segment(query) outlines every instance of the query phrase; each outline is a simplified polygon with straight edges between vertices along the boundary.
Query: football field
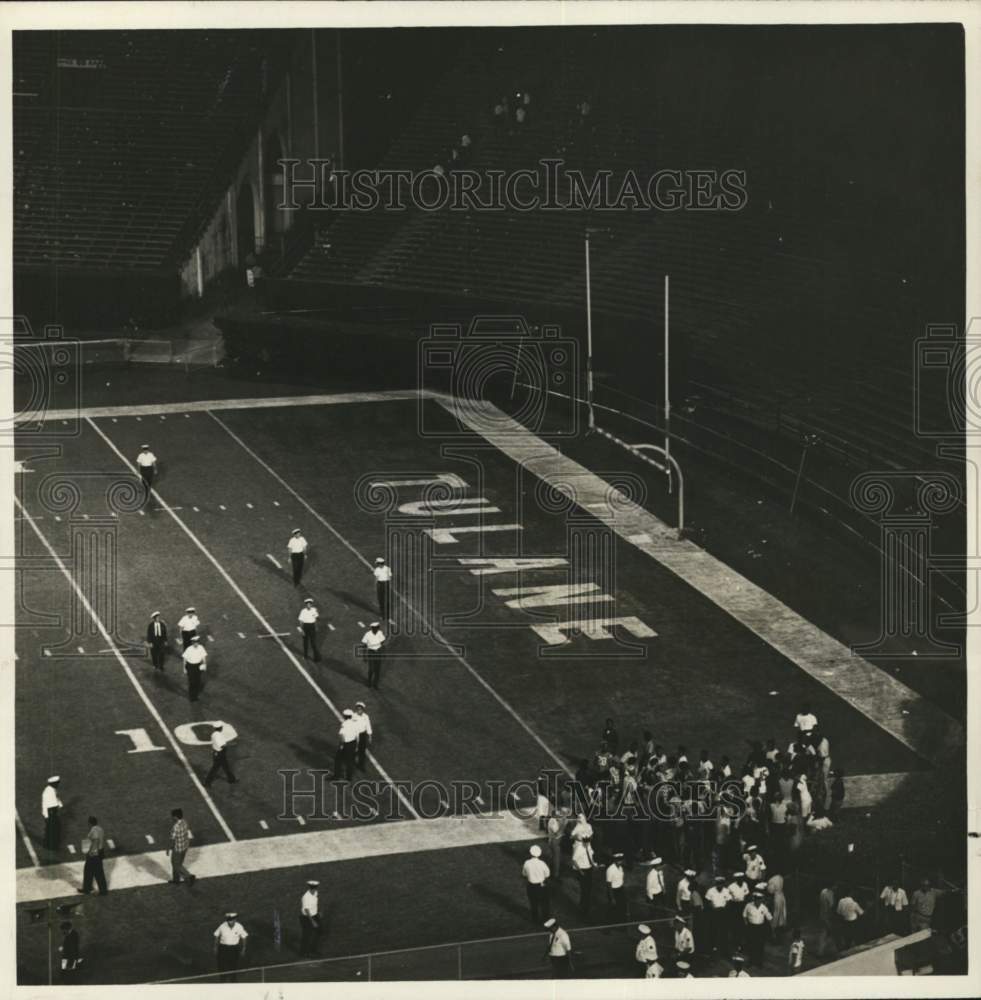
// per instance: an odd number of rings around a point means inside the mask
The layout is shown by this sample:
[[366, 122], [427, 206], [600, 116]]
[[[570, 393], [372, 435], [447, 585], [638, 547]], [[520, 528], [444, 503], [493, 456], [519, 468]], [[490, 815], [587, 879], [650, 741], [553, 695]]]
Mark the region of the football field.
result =
[[[321, 835], [357, 822], [425, 821], [441, 815], [486, 812], [534, 802], [533, 781], [545, 769], [570, 771], [594, 750], [607, 715], [628, 735], [650, 728], [665, 747], [743, 758], [747, 731], [785, 744], [799, 706], [810, 702], [831, 741], [837, 762], [862, 761], [851, 790], [874, 798], [961, 738], [956, 722], [686, 542], [633, 502], [621, 474], [593, 474], [497, 412], [455, 409], [439, 399], [394, 393], [280, 400], [203, 402], [90, 411], [54, 458], [23, 444], [18, 503], [21, 577], [17, 627], [17, 797], [21, 898], [52, 898], [65, 886], [40, 870], [59, 864], [68, 883], [89, 813], [108, 827], [116, 857], [151, 854], [165, 846], [171, 807], [182, 806], [195, 834], [194, 846]], [[333, 770], [340, 712], [360, 700], [366, 703], [375, 734], [365, 776], [377, 780], [374, 796], [356, 816], [331, 787], [286, 809], [283, 788], [315, 788], [311, 770]], [[396, 570], [390, 637], [380, 689], [368, 690], [359, 639], [377, 613], [371, 564], [387, 554]], [[176, 622], [188, 604], [197, 607], [209, 656], [202, 699], [190, 704], [177, 649]], [[51, 772], [62, 776], [65, 849], [55, 857], [41, 847], [40, 791]], [[230, 755], [239, 782], [207, 786], [210, 724], [218, 719], [238, 733]], [[169, 622], [173, 648], [161, 675], [141, 650], [147, 622], [155, 609]], [[308, 595], [320, 607], [321, 662], [304, 658], [296, 615]], [[143, 505], [132, 461], [145, 442], [161, 459], [153, 496]], [[302, 585], [292, 585], [286, 540], [300, 526], [311, 545]], [[485, 837], [520, 838], [525, 828], [508, 827]]]

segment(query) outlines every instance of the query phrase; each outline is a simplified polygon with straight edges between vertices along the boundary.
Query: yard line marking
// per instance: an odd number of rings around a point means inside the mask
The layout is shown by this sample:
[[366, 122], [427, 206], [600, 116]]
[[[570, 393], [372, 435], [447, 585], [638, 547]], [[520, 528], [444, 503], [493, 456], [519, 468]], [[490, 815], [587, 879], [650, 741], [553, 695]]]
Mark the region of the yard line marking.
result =
[[[468, 816], [443, 817], [430, 820], [407, 820], [326, 828], [322, 825], [306, 830], [243, 839], [233, 843], [205, 844], [195, 848], [191, 864], [198, 879], [211, 879], [246, 873], [294, 869], [333, 862], [498, 844], [528, 842], [542, 838], [536, 824], [505, 812]], [[16, 870], [17, 902], [25, 903], [73, 897], [83, 875], [84, 862], [80, 860], [37, 868], [22, 867]], [[147, 853], [118, 855], [105, 860], [106, 875], [114, 889], [134, 888], [161, 884], [161, 866], [170, 871], [163, 845]]]
[[[933, 764], [943, 760], [946, 753], [964, 743], [964, 730], [958, 722], [873, 663], [860, 656], [757, 585], [688, 540], [678, 540], [675, 531], [644, 508], [622, 496], [615, 513], [593, 515], [626, 541], [642, 530], [653, 537], [651, 543], [632, 543], [770, 646], [808, 676], [812, 677], [894, 738]], [[573, 484], [581, 507], [592, 497], [610, 496], [610, 484], [532, 433], [492, 404], [472, 401], [460, 407], [451, 399], [440, 396], [438, 400], [450, 414], [542, 481]]]
[[282, 564], [271, 554], [267, 552], [267, 558], [275, 565], [277, 569], [282, 569]]
[[24, 845], [32, 864], [35, 868], [39, 867], [39, 859], [24, 825], [19, 815], [19, 811], [15, 810], [15, 817], [16, 825]]
[[14, 502], [24, 515], [53, 560], [71, 585], [82, 605], [96, 626], [103, 639], [114, 654], [123, 670], [171, 746], [191, 780], [202, 796], [222, 830], [230, 841], [237, 840], [209, 794], [194, 771], [182, 749], [139, 682], [131, 668], [65, 564], [38, 527], [17, 496], [14, 496]]
[[119, 416], [140, 418], [137, 414], [151, 416], [163, 413], [174, 414], [212, 411], [311, 406], [439, 398], [439, 394], [430, 391], [413, 389], [372, 392], [327, 394], [303, 396], [206, 400], [172, 403], [161, 403], [137, 405], [122, 405], [64, 410], [53, 410], [41, 415], [26, 411], [15, 416], [15, 424], [40, 420], [51, 421], [68, 418], [73, 420]]
[[259, 824], [262, 829], [267, 830], [269, 829], [267, 821], [263, 820], [259, 820]]
[[[173, 510], [168, 509], [168, 514], [211, 563], [277, 644], [297, 670], [339, 721], [344, 720], [341, 712], [282, 640], [260, 611], [206, 546]], [[394, 786], [399, 799], [416, 820], [421, 818], [410, 801], [394, 782], [371, 751], [367, 755], [382, 779]], [[89, 424], [124, 464], [135, 474], [136, 469], [99, 426], [86, 416]], [[164, 506], [164, 501], [154, 488], [150, 492]], [[203, 789], [195, 775], [196, 784]]]
[[153, 836], [149, 834], [146, 834], [145, 837], [148, 844], [153, 845], [155, 842]]
[[[419, 621], [430, 628], [430, 634], [450, 652], [454, 657], [559, 767], [570, 777], [575, 776], [569, 767], [542, 739], [517, 712], [483, 677], [455, 647], [430, 623], [425, 621], [422, 615], [405, 596], [393, 587], [394, 594]], [[282, 477], [221, 420], [214, 412], [208, 409], [207, 414], [260, 465], [279, 482], [282, 487], [298, 501], [340, 542], [366, 567], [373, 568], [373, 564]]]

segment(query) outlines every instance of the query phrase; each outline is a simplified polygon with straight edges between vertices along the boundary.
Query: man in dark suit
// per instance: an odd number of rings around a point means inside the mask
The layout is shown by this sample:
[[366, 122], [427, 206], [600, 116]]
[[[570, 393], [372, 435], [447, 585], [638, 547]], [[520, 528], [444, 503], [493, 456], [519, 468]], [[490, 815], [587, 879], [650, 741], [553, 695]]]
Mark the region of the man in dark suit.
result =
[[167, 625], [162, 621], [159, 611], [154, 611], [147, 628], [146, 641], [154, 668], [163, 672], [167, 646]]

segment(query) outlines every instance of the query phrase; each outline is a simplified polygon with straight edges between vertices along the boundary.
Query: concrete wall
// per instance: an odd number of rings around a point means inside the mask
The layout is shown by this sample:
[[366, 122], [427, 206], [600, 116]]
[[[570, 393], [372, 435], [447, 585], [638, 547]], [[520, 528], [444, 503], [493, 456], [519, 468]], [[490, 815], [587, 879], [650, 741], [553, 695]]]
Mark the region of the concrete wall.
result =
[[[318, 157], [335, 159], [340, 165], [342, 152], [337, 33], [329, 30], [313, 30], [300, 34], [286, 77], [270, 96], [263, 118], [223, 197], [200, 236], [178, 268], [183, 297], [200, 297], [214, 278], [230, 270], [238, 270], [244, 278], [246, 255], [275, 246], [292, 225], [292, 212], [276, 210], [282, 194], [282, 173], [275, 161], [279, 155], [303, 160]], [[242, 222], [239, 204], [248, 205], [248, 188], [251, 192], [252, 211], [243, 216], [251, 222], [250, 232]], [[301, 168], [297, 170], [297, 178], [309, 175]]]

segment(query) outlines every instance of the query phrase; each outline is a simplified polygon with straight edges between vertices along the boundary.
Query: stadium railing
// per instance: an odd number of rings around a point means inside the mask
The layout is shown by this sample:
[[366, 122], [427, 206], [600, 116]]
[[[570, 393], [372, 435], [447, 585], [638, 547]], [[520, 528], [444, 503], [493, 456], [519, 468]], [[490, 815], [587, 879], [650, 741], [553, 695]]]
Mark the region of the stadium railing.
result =
[[[553, 974], [546, 954], [547, 932], [541, 930], [531, 933], [356, 955], [239, 968], [234, 974], [238, 982], [365, 982], [437, 979], [443, 980], [518, 979], [551, 978]], [[639, 918], [628, 922], [580, 928], [567, 927], [573, 948], [572, 960], [574, 976], [581, 978], [626, 978], [639, 976], [639, 967], [634, 956]], [[157, 983], [220, 983], [228, 973], [216, 973], [153, 981]], [[671, 917], [646, 920], [653, 930], [659, 925], [671, 925]]]

